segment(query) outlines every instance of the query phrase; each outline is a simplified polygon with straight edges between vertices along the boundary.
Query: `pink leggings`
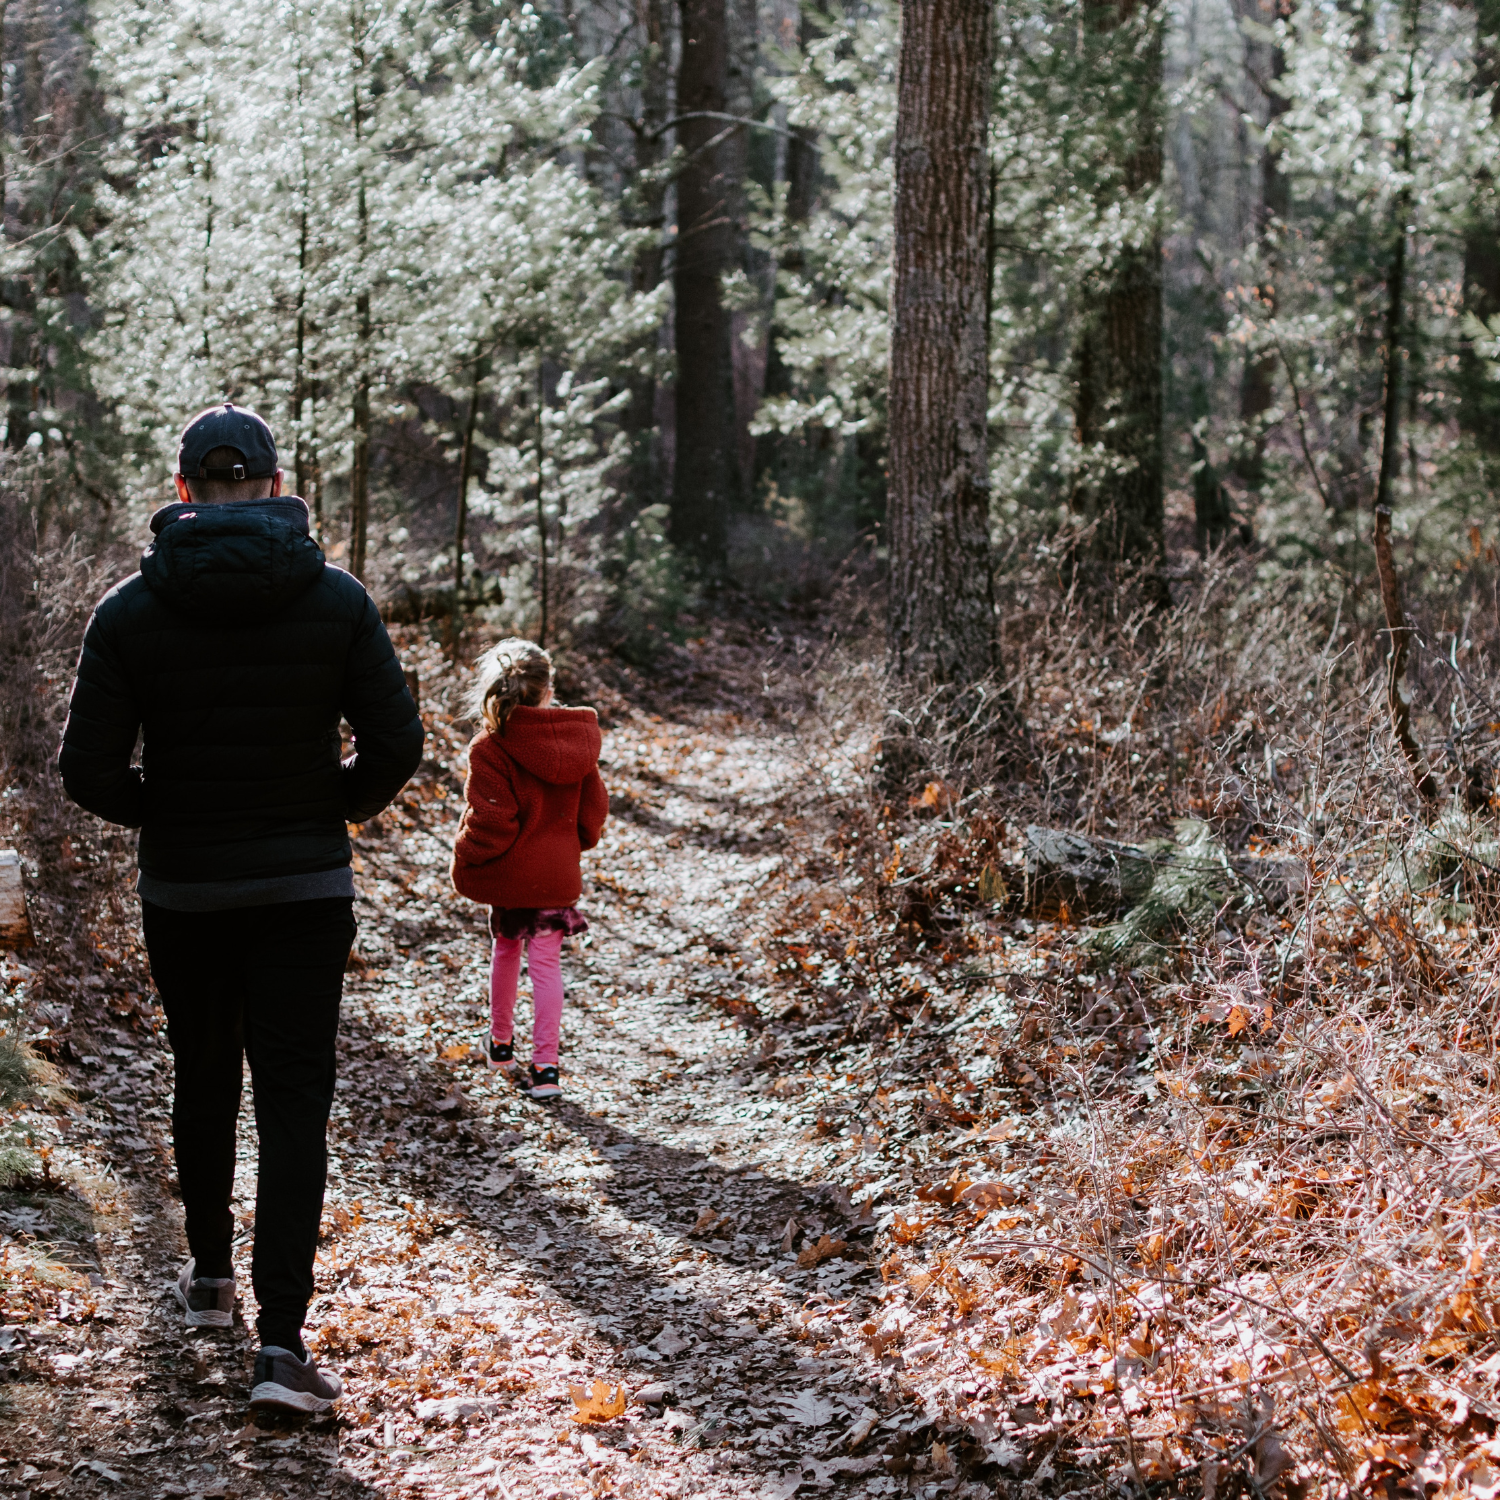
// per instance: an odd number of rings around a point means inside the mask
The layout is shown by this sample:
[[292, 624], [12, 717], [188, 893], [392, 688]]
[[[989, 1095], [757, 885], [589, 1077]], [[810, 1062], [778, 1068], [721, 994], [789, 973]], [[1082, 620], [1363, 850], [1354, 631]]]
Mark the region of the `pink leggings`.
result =
[[499, 937], [495, 939], [491, 973], [491, 1036], [500, 1042], [511, 1040], [522, 952], [526, 947], [533, 997], [533, 1064], [538, 1067], [557, 1066], [559, 1059], [559, 1034], [564, 995], [560, 958], [564, 934], [558, 931], [545, 931], [530, 939]]

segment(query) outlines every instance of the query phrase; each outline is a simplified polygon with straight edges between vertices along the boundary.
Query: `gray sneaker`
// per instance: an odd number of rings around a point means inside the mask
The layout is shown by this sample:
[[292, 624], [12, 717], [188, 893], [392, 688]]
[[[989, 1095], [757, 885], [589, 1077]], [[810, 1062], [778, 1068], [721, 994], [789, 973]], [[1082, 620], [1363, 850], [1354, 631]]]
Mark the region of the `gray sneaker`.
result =
[[234, 1278], [199, 1278], [194, 1275], [196, 1261], [190, 1258], [182, 1268], [173, 1290], [185, 1314], [185, 1327], [229, 1328], [232, 1324], [236, 1287]]
[[269, 1409], [311, 1413], [327, 1412], [342, 1395], [342, 1384], [336, 1375], [319, 1371], [310, 1355], [303, 1361], [290, 1351], [276, 1346], [263, 1346], [257, 1354], [249, 1403], [252, 1409]]

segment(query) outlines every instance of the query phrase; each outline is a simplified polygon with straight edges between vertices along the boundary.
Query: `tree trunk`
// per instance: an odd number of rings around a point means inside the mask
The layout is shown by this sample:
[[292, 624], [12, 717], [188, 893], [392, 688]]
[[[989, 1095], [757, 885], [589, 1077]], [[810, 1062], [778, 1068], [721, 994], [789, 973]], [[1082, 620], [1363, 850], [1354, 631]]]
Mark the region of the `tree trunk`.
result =
[[351, 572], [363, 582], [365, 576], [368, 527], [369, 468], [370, 450], [370, 382], [366, 360], [370, 334], [369, 295], [364, 292], [357, 300], [357, 313], [359, 321], [359, 368], [356, 374], [351, 413], [353, 444], [350, 485], [351, 503], [349, 559]]
[[549, 568], [545, 506], [545, 418], [546, 408], [544, 359], [539, 353], [537, 373], [537, 397], [535, 447], [536, 467], [536, 514], [538, 533], [538, 591], [540, 616], [538, 644], [542, 649], [546, 649], [549, 621]]
[[[667, 184], [663, 170], [664, 132], [669, 116], [669, 70], [665, 0], [642, 0], [641, 15], [645, 43], [641, 59], [641, 113], [633, 125], [635, 140], [635, 176], [625, 196], [623, 211], [630, 226], [650, 230], [650, 238], [637, 254], [632, 272], [633, 289], [644, 295], [661, 284]], [[660, 500], [662, 480], [659, 443], [656, 433], [657, 382], [651, 375], [634, 376], [624, 424], [631, 445], [632, 489], [636, 505], [643, 506]]]
[[463, 435], [455, 523], [453, 588], [454, 592], [452, 615], [456, 640], [462, 615], [462, 594], [464, 578], [463, 562], [466, 544], [467, 494], [472, 473], [474, 440], [483, 364], [481, 354], [475, 353], [468, 409]]
[[[674, 277], [674, 322], [677, 359], [674, 479], [670, 539], [712, 568], [723, 564], [729, 511], [738, 498], [729, 314], [721, 301], [721, 278], [733, 251], [732, 188], [725, 170], [726, 125], [717, 119], [685, 119], [676, 129], [685, 160], [677, 179], [678, 217]], [[726, 0], [681, 0], [682, 43], [677, 105], [679, 114], [725, 113], [728, 52]]]
[[963, 684], [980, 678], [997, 664], [989, 525], [987, 328], [988, 125], [993, 44], [993, 10], [984, 0], [908, 0], [902, 7], [895, 160], [895, 205], [889, 409], [890, 660], [897, 675], [911, 683]]
[[1381, 457], [1375, 499], [1376, 511], [1388, 510], [1392, 501], [1391, 489], [1401, 469], [1401, 404], [1408, 354], [1406, 343], [1406, 289], [1409, 225], [1413, 207], [1410, 183], [1415, 70], [1420, 0], [1407, 0], [1408, 58], [1405, 85], [1400, 101], [1403, 108], [1403, 122], [1395, 153], [1404, 178], [1392, 205], [1393, 241], [1390, 266], [1387, 275], [1384, 338], [1384, 379]]
[[307, 312], [306, 307], [306, 281], [308, 265], [308, 214], [305, 198], [299, 221], [299, 278], [296, 305], [295, 334], [295, 365], [292, 398], [292, 412], [294, 427], [294, 474], [295, 494], [307, 498], [310, 472], [309, 453], [303, 422], [309, 392], [306, 365]]
[[[751, 243], [749, 191], [752, 145], [757, 132], [742, 126], [726, 136], [724, 143], [724, 167], [731, 225], [730, 267], [741, 271], [763, 293], [761, 306], [730, 312], [730, 359], [734, 398], [734, 447], [738, 497], [743, 503], [753, 494], [755, 442], [749, 428], [765, 390], [767, 352], [764, 318], [772, 296], [766, 277], [774, 272], [766, 252]], [[728, 8], [729, 40], [726, 91], [726, 112], [744, 120], [755, 113], [755, 77], [758, 65], [759, 21], [758, 0], [730, 0]]]
[[[1500, 211], [1493, 172], [1481, 167], [1474, 196], [1476, 208], [1464, 242], [1463, 296], [1465, 312], [1485, 323], [1500, 316]], [[1477, 356], [1470, 338], [1463, 337], [1460, 344], [1459, 396], [1459, 423], [1487, 455], [1500, 456], [1500, 385], [1490, 373], [1488, 362]], [[1477, 0], [1475, 66], [1473, 89], [1476, 95], [1490, 94], [1491, 119], [1500, 120], [1500, 0]]]
[[[1248, 354], [1242, 373], [1239, 396], [1240, 422], [1250, 439], [1235, 456], [1232, 472], [1253, 498], [1258, 497], [1265, 482], [1266, 416], [1274, 404], [1278, 361], [1274, 349]], [[1274, 318], [1278, 306], [1280, 265], [1280, 237], [1290, 211], [1290, 182], [1281, 169], [1281, 152], [1274, 140], [1268, 140], [1261, 154], [1261, 197], [1255, 232], [1262, 277], [1258, 292], [1263, 318]], [[1272, 42], [1247, 46], [1247, 65], [1253, 78], [1267, 76], [1273, 86], [1286, 75], [1285, 49]], [[1271, 130], [1290, 107], [1290, 101], [1272, 86], [1265, 91], [1267, 128]], [[1275, 6], [1247, 7], [1258, 12], [1252, 18], [1263, 23], [1276, 17]]]
[[[370, 376], [369, 363], [372, 328], [370, 292], [367, 285], [356, 295], [356, 364], [351, 416], [353, 443], [350, 488], [350, 571], [363, 582], [365, 574], [368, 528], [370, 453]], [[362, 149], [364, 121], [360, 91], [366, 60], [357, 29], [357, 17], [351, 16], [356, 67], [353, 88], [352, 117], [356, 154]], [[357, 187], [358, 247], [359, 270], [362, 277], [368, 251], [369, 219], [363, 161], [359, 161]]]
[[[800, 229], [811, 217], [819, 187], [821, 162], [816, 131], [807, 126], [792, 126], [786, 139], [784, 169], [785, 192], [784, 211], [788, 231]], [[799, 478], [811, 469], [807, 461], [809, 449], [820, 445], [819, 436], [805, 432], [790, 435], [770, 431], [759, 436], [755, 444], [754, 479], [757, 488], [769, 479], [783, 496], [795, 493]], [[776, 322], [776, 288], [779, 271], [797, 272], [803, 269], [804, 257], [800, 244], [789, 244], [783, 249], [779, 264], [770, 267], [766, 358], [763, 388], [764, 395], [785, 395], [792, 389], [791, 373], [782, 360]], [[816, 31], [807, 7], [802, 8], [799, 25], [799, 49], [804, 58]], [[821, 434], [821, 446], [827, 446], [826, 429]]]
[[[1105, 559], [1152, 563], [1162, 555], [1164, 510], [1162, 339], [1162, 248], [1159, 234], [1153, 234], [1143, 246], [1125, 249], [1089, 290], [1077, 352], [1076, 422], [1079, 441], [1087, 449], [1102, 449], [1107, 466], [1083, 498], [1085, 511], [1099, 521], [1096, 546]], [[1124, 186], [1132, 196], [1142, 196], [1160, 185], [1162, 170], [1162, 52], [1159, 16], [1148, 15], [1153, 36], [1130, 65], [1135, 73], [1135, 148], [1125, 165]], [[1093, 28], [1102, 33], [1131, 20], [1140, 7], [1132, 0], [1119, 4], [1094, 2], [1088, 7]]]

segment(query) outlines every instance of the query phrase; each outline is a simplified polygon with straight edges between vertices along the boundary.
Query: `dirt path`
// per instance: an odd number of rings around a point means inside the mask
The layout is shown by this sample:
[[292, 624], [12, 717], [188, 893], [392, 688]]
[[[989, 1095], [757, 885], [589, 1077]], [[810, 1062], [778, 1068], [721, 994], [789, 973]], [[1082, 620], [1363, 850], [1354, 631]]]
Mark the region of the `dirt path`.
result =
[[[68, 1132], [57, 1161], [98, 1161], [94, 1221], [73, 1231], [100, 1266], [87, 1293], [66, 1294], [53, 1321], [0, 1334], [16, 1383], [0, 1481], [19, 1494], [573, 1496], [613, 1494], [782, 1497], [856, 1483], [863, 1494], [913, 1492], [862, 1439], [924, 1421], [885, 1391], [849, 1337], [882, 1287], [843, 1193], [822, 1183], [808, 1103], [770, 1092], [737, 1016], [753, 1001], [754, 956], [741, 949], [747, 914], [777, 866], [777, 800], [792, 772], [789, 746], [725, 717], [670, 725], [636, 714], [613, 726], [604, 753], [614, 812], [584, 896], [593, 931], [567, 955], [563, 1104], [537, 1107], [484, 1067], [476, 1046], [486, 1015], [487, 948], [478, 912], [450, 896], [445, 865], [461, 784], [455, 740], [438, 735], [430, 762], [401, 805], [359, 835], [361, 964], [348, 985], [318, 1296], [309, 1317], [321, 1355], [342, 1373], [348, 1393], [336, 1421], [280, 1427], [245, 1425], [250, 1336], [185, 1336], [162, 1287], [180, 1259], [176, 1206], [162, 1191], [169, 1062], [121, 1031], [96, 1100]], [[572, 1419], [594, 1381], [628, 1398], [625, 1415], [596, 1425]], [[253, 1160], [247, 1128], [240, 1184], [240, 1276], [247, 1282]], [[846, 1253], [803, 1265], [792, 1246], [816, 1246], [830, 1229]], [[40, 1196], [34, 1238], [56, 1229]]]

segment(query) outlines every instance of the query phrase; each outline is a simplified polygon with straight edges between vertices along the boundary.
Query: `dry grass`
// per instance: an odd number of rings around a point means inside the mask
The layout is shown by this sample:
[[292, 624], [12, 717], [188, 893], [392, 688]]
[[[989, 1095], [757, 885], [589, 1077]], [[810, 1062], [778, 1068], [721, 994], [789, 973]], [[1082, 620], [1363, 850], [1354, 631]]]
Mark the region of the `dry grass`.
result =
[[[1090, 611], [1039, 568], [1010, 578], [1009, 679], [994, 686], [1025, 718], [1024, 733], [987, 760], [936, 734], [924, 778], [895, 801], [875, 753], [892, 701], [869, 666], [828, 657], [800, 682], [809, 766], [796, 861], [763, 945], [793, 1015], [841, 1023], [837, 1069], [863, 1070], [870, 1087], [831, 1095], [825, 1125], [848, 1138], [858, 1181], [885, 1200], [886, 1312], [865, 1330], [872, 1352], [975, 1438], [962, 1457], [973, 1471], [1056, 1494], [1129, 1485], [1205, 1494], [1495, 1494], [1500, 1483], [1500, 1313], [1494, 1276], [1500, 1160], [1493, 821], [1453, 804], [1429, 830], [1385, 722], [1379, 624], [1294, 578], [1258, 585], [1248, 565], [1217, 563], [1182, 584], [1170, 616]], [[1203, 902], [1191, 877], [1170, 898], [1150, 949], [1025, 909], [1022, 832], [1032, 820], [1130, 840], [1158, 835], [1189, 816], [1209, 847], [1293, 862], [1301, 887], [1287, 908], [1254, 901]], [[1446, 666], [1430, 652], [1418, 685], [1419, 718], [1431, 756], [1458, 792], [1484, 779], [1497, 622], [1473, 608]], [[1427, 600], [1430, 620], [1466, 601]]]

